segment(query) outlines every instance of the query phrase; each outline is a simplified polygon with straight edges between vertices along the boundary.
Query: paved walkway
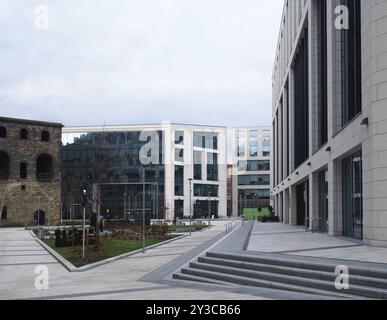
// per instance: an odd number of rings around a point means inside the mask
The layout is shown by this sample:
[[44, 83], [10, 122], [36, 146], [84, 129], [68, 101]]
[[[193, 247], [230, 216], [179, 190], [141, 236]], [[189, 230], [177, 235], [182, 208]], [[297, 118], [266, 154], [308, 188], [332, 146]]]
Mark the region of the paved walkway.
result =
[[[142, 300], [165, 299], [184, 299], [191, 300], [226, 299], [233, 300], [238, 299], [247, 300], [261, 298], [254, 295], [232, 292], [225, 292], [222, 288], [209, 290], [194, 286], [177, 288], [167, 284], [147, 282], [139, 280], [150, 272], [206, 243], [220, 239], [225, 233], [225, 225], [222, 223], [209, 230], [193, 233], [192, 237], [187, 237], [134, 256], [108, 264], [92, 270], [80, 273], [70, 273], [44, 250], [33, 238], [30, 232], [20, 229], [0, 229], [0, 299], [23, 299], [27, 298], [42, 299], [138, 299]], [[35, 276], [34, 272], [37, 265], [45, 265], [49, 268], [50, 278], [50, 288], [46, 290], [37, 290], [34, 286]]]
[[281, 253], [291, 255], [314, 257], [346, 260], [387, 264], [387, 248], [379, 248], [368, 246], [359, 241], [341, 237], [331, 237], [325, 234], [315, 233], [307, 233], [303, 227], [297, 227], [275, 223], [263, 224], [255, 223], [247, 249], [247, 251], [255, 252], [274, 253]]

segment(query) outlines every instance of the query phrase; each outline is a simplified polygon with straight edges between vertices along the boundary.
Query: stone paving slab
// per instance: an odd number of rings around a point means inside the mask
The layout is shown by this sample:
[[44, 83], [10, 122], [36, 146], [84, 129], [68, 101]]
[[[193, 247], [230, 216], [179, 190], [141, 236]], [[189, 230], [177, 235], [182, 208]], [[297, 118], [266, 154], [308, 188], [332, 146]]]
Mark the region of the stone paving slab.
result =
[[281, 253], [289, 255], [309, 257], [337, 259], [374, 263], [383, 263], [387, 264], [387, 248], [378, 248], [369, 246], [357, 240], [341, 237], [332, 237], [326, 234], [305, 232], [305, 228], [286, 225], [279, 223], [271, 223], [265, 224], [255, 223], [251, 236], [247, 251], [251, 252], [274, 253]]
[[[148, 273], [210, 240], [225, 233], [225, 222], [205, 231], [193, 233], [191, 238], [187, 237], [176, 241], [133, 256], [81, 273], [71, 273], [58, 263], [48, 264], [50, 279], [50, 286], [48, 290], [35, 290], [34, 285], [34, 269], [39, 263], [56, 261], [49, 255], [41, 256], [37, 255], [13, 257], [0, 257], [0, 299], [20, 299], [30, 298], [37, 299], [41, 298], [68, 299], [146, 299], [227, 299], [228, 297], [232, 300], [237, 299], [260, 299], [257, 295], [244, 295], [240, 293], [227, 293], [216, 290], [204, 290], [200, 288], [181, 288], [168, 285], [143, 282], [139, 280]], [[30, 233], [22, 230], [0, 229], [0, 250], [7, 250], [11, 249], [1, 239], [26, 239], [25, 248], [19, 248], [27, 251], [34, 250], [39, 246]], [[2, 264], [12, 263], [16, 266], [2, 266]]]

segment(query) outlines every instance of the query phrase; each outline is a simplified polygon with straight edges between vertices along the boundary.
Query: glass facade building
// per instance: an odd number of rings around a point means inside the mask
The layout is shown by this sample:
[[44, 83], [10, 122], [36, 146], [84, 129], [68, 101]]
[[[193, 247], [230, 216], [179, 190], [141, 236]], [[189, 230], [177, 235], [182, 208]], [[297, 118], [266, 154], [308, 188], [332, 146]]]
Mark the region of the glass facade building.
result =
[[[145, 175], [145, 198], [147, 215], [152, 218], [162, 218], [164, 214], [164, 167], [162, 163], [163, 141], [162, 132], [158, 131], [160, 146], [158, 157], [159, 164], [152, 164], [143, 167], [140, 161], [140, 150], [148, 141], [140, 141], [140, 131], [126, 132], [102, 132], [74, 133], [64, 133], [62, 137], [62, 164], [61, 168], [62, 176], [62, 216], [66, 219], [81, 217], [81, 190], [86, 189], [91, 197], [94, 209], [99, 202], [100, 208], [100, 214], [110, 219], [135, 218], [136, 215], [142, 214], [143, 189], [144, 173]], [[100, 196], [95, 190], [99, 190]]]

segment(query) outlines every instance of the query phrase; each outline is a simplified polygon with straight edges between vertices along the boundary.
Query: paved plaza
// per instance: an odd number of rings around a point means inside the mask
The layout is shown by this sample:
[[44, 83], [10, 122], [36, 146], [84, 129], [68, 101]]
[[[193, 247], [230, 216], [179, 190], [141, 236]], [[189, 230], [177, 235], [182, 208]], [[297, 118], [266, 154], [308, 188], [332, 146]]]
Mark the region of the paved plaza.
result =
[[[226, 286], [195, 283], [172, 280], [171, 274], [208, 250], [227, 250], [231, 252], [274, 253], [303, 257], [304, 256], [354, 260], [364, 262], [375, 262], [385, 264], [387, 270], [387, 249], [376, 248], [346, 239], [334, 238], [321, 234], [306, 233], [304, 229], [277, 224], [246, 223], [239, 227], [240, 222], [235, 222], [233, 233], [226, 235], [226, 223], [221, 222], [212, 228], [149, 250], [145, 254], [141, 253], [83, 272], [69, 272], [43, 248], [39, 244], [30, 232], [20, 228], [0, 229], [0, 299], [138, 299], [143, 300], [172, 299], [201, 300], [215, 299], [244, 300], [273, 299], [317, 299], [311, 295], [259, 288], [249, 288], [241, 286]], [[34, 285], [35, 277], [35, 268], [39, 265], [45, 265], [49, 268], [50, 285], [48, 290], [37, 290]]]

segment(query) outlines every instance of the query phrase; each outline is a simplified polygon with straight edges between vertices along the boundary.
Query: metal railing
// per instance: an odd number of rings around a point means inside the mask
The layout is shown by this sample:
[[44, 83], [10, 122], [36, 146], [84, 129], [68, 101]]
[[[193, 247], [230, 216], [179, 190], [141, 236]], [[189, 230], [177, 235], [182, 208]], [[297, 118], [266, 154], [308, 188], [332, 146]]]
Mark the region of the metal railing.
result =
[[309, 222], [311, 222], [311, 227], [310, 229], [311, 233], [314, 233], [313, 222], [317, 220], [319, 221], [323, 220], [319, 217], [307, 217], [305, 220], [305, 224], [306, 232], [308, 232], [309, 231], [308, 226], [309, 226]]

